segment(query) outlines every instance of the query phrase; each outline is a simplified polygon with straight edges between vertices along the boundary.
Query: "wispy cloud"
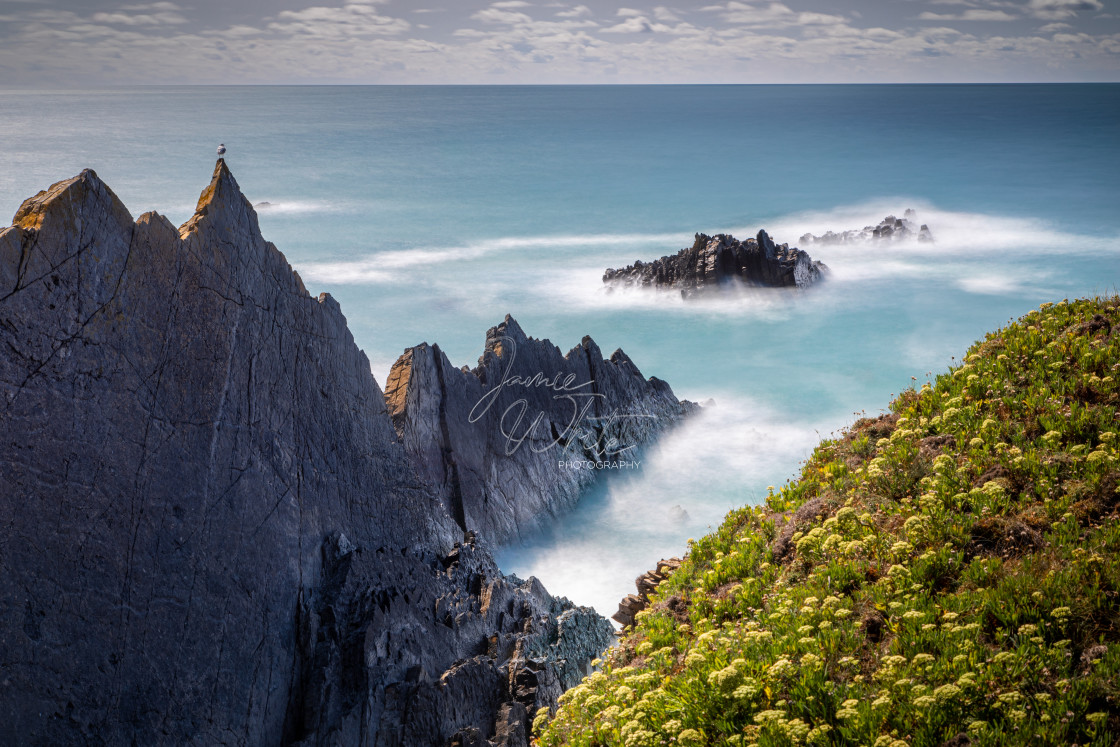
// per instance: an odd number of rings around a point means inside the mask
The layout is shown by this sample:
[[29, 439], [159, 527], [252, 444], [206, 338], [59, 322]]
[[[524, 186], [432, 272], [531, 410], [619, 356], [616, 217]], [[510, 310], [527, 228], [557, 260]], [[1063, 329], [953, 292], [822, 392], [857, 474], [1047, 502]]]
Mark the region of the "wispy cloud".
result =
[[373, 4], [351, 3], [341, 7], [315, 6], [297, 11], [282, 11], [277, 16], [277, 20], [268, 24], [266, 28], [270, 31], [285, 35], [321, 38], [337, 38], [363, 36], [388, 36], [401, 34], [409, 30], [410, 23], [403, 19], [380, 15]]
[[1001, 10], [969, 9], [957, 14], [939, 14], [931, 12], [923, 12], [917, 17], [921, 20], [948, 21], [1016, 21], [1019, 17]]
[[472, 14], [471, 18], [485, 23], [498, 24], [518, 24], [531, 23], [533, 19], [527, 14], [511, 11], [494, 5], [490, 7]]
[[620, 8], [616, 11], [616, 15], [625, 20], [602, 29], [600, 33], [615, 34], [667, 34], [680, 36], [697, 34], [701, 31], [691, 24], [681, 22], [677, 16], [666, 8], [659, 6], [647, 11], [624, 7]]
[[1115, 79], [1120, 68], [1120, 23], [1105, 14], [1103, 0], [916, 0], [892, 22], [858, 4], [831, 4], [827, 13], [805, 0], [728, 0], [700, 7], [663, 4], [666, 0], [575, 0], [499, 0], [485, 4], [428, 2], [414, 8], [383, 0], [308, 0], [305, 6], [222, 24], [223, 15], [170, 1], [126, 3], [94, 10], [49, 11], [41, 3], [7, 2], [0, 17], [0, 80], [9, 85], [62, 83], [353, 82], [375, 83], [762, 82]]
[[1029, 0], [1028, 9], [1035, 17], [1046, 20], [1053, 20], [1073, 18], [1080, 12], [1102, 11], [1104, 6], [1101, 0]]
[[724, 5], [707, 6], [701, 10], [718, 12], [723, 21], [727, 24], [735, 26], [758, 29], [773, 28], [785, 28], [797, 26], [828, 25], [845, 22], [845, 16], [813, 12], [796, 12], [782, 2], [756, 3], [746, 3], [732, 0]]
[[578, 18], [592, 15], [591, 9], [585, 5], [579, 5], [574, 7], [556, 12], [556, 17], [565, 18]]
[[184, 24], [188, 22], [186, 17], [182, 15], [180, 6], [171, 2], [157, 2], [153, 3], [122, 6], [117, 12], [99, 12], [92, 15], [91, 20], [97, 23], [131, 26], [154, 26]]

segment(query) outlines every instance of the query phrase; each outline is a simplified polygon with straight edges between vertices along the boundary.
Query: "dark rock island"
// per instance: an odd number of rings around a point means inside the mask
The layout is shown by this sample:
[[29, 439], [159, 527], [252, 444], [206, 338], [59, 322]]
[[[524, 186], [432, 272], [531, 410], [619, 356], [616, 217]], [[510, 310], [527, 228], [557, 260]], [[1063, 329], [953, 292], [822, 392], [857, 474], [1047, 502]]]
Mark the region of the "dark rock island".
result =
[[[549, 343], [528, 338], [511, 318], [487, 334], [486, 350], [476, 370], [455, 370], [435, 345], [411, 348], [394, 367], [385, 398], [330, 295], [311, 296], [276, 247], [262, 239], [254, 210], [221, 160], [192, 218], [178, 229], [156, 212], [134, 218], [91, 170], [28, 199], [0, 235], [0, 441], [0, 744], [526, 745], [531, 715], [578, 681], [611, 638], [607, 620], [498, 570], [487, 547], [570, 505], [595, 470], [560, 468], [561, 460], [611, 463], [690, 410], [663, 381], [644, 378], [621, 351], [606, 360], [588, 337], [565, 356]], [[508, 415], [524, 407], [520, 429]]]
[[603, 282], [610, 286], [652, 286], [679, 289], [686, 298], [709, 288], [727, 287], [737, 283], [759, 286], [804, 288], [821, 279], [826, 268], [822, 263], [812, 260], [806, 252], [784, 244], [776, 245], [764, 230], [760, 230], [756, 238], [740, 241], [729, 235], [719, 234], [713, 237], [703, 234], [696, 234], [693, 246], [648, 263], [639, 261], [623, 269], [608, 269], [603, 276]]
[[820, 236], [807, 233], [800, 237], [800, 244], [805, 245], [819, 244], [824, 245], [838, 245], [881, 241], [885, 240], [896, 241], [914, 238], [919, 241], [926, 242], [934, 241], [932, 233], [927, 224], [917, 224], [917, 213], [912, 209], [907, 209], [901, 219], [889, 214], [879, 224], [858, 229], [851, 229], [840, 232], [828, 231]]

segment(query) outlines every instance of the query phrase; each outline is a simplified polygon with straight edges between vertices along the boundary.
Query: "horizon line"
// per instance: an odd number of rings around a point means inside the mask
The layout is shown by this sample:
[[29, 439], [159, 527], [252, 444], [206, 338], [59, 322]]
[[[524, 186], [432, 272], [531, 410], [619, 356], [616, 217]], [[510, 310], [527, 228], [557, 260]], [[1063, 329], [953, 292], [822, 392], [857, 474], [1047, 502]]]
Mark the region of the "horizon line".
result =
[[453, 87], [462, 88], [530, 88], [593, 87], [734, 87], [793, 86], [1027, 86], [1054, 85], [1120, 85], [1118, 79], [1103, 81], [1067, 80], [1057, 81], [932, 81], [910, 82], [905, 81], [877, 82], [848, 81], [844, 82], [712, 82], [669, 83], [647, 82], [612, 83], [604, 82], [556, 83], [360, 83], [344, 82], [298, 83], [273, 82], [251, 83], [149, 83], [109, 84], [93, 87], [58, 87], [44, 86], [22, 87], [0, 87], [0, 93], [49, 93], [77, 92], [88, 93], [100, 90], [162, 88], [241, 88], [254, 87], [325, 88], [329, 87], [350, 88], [372, 87], [421, 88]]

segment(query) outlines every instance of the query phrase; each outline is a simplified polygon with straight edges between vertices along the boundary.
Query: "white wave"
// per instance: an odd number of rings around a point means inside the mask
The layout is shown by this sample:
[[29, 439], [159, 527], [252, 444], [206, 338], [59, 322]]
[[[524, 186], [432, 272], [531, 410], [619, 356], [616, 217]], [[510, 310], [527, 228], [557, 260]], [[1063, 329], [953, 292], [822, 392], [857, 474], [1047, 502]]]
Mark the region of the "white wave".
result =
[[887, 214], [902, 217], [906, 209], [913, 208], [916, 214], [911, 220], [917, 224], [927, 224], [934, 238], [933, 242], [920, 242], [915, 239], [899, 241], [871, 241], [854, 245], [815, 244], [804, 247], [816, 257], [817, 253], [833, 255], [862, 248], [872, 248], [878, 252], [920, 257], [978, 253], [989, 254], [1010, 251], [1029, 253], [1041, 251], [1093, 253], [1116, 250], [1118, 237], [1088, 236], [1061, 230], [1051, 222], [1038, 218], [994, 215], [982, 213], [940, 209], [925, 200], [905, 197], [879, 199], [824, 211], [795, 212], [771, 222], [766, 229], [776, 241], [796, 246], [804, 233], [819, 235], [831, 230], [838, 232], [878, 225]]
[[633, 475], [613, 477], [599, 494], [591, 496], [571, 514], [523, 546], [499, 551], [499, 562], [504, 572], [538, 576], [551, 593], [564, 595], [609, 616], [623, 596], [634, 591], [634, 579], [661, 558], [681, 554], [687, 537], [699, 537], [720, 523], [730, 508], [762, 502], [768, 485], [784, 483], [819, 440], [819, 426], [793, 421], [747, 397], [717, 392], [714, 403], [664, 436], [640, 457], [643, 467]]
[[[270, 217], [287, 216], [300, 216], [312, 214], [328, 214], [335, 215], [351, 213], [356, 210], [356, 206], [345, 203], [311, 200], [298, 200], [267, 199], [258, 201], [252, 205], [258, 217], [266, 220]], [[194, 214], [197, 207], [196, 203], [177, 203], [167, 209], [164, 214], [178, 224], [190, 218]]]
[[685, 299], [677, 289], [629, 286], [606, 287], [602, 281], [603, 268], [597, 266], [572, 268], [539, 290], [550, 301], [576, 311], [630, 311], [662, 312], [695, 317], [747, 317], [777, 319], [794, 307], [808, 303], [820, 303], [822, 299], [818, 290], [828, 286], [822, 285], [812, 290], [789, 288], [770, 288], [741, 285], [730, 285], [716, 292], [704, 293]]
[[987, 295], [1006, 295], [1024, 292], [1029, 287], [1025, 279], [1013, 277], [1007, 274], [989, 273], [980, 273], [958, 278], [955, 283], [962, 289], [971, 293]]
[[293, 265], [305, 282], [319, 282], [327, 285], [372, 284], [386, 284], [395, 282], [401, 279], [400, 274], [388, 268], [382, 269], [372, 262], [361, 262], [341, 261], [339, 262], [298, 262]]
[[[405, 270], [455, 263], [467, 263], [500, 254], [522, 252], [535, 249], [568, 249], [609, 248], [613, 250], [598, 255], [608, 261], [612, 253], [621, 258], [635, 253], [633, 247], [642, 244], [656, 245], [655, 251], [662, 251], [661, 247], [691, 240], [683, 234], [589, 234], [530, 237], [507, 237], [474, 241], [462, 245], [441, 247], [419, 247], [378, 251], [352, 259], [327, 262], [303, 262], [297, 268], [302, 276], [318, 282], [340, 284], [369, 284], [397, 282], [404, 279], [413, 279]], [[622, 254], [622, 247], [626, 247], [626, 253]]]
[[353, 212], [356, 206], [341, 202], [317, 200], [290, 200], [275, 198], [264, 198], [252, 204], [259, 217], [298, 215], [317, 214], [343, 214]]
[[[660, 511], [659, 521], [667, 528], [666, 517], [675, 522], [668, 510], [679, 502], [692, 516], [693, 528], [719, 520], [731, 506], [760, 501], [764, 495], [760, 489], [749, 495], [739, 495], [737, 487], [744, 484], [762, 485], [783, 475], [776, 473], [775, 466], [795, 464], [798, 456], [803, 456], [820, 440], [815, 427], [803, 422], [797, 422], [750, 398], [728, 392], [716, 392], [700, 413], [663, 436], [645, 456], [645, 469], [635, 479], [611, 485], [612, 517], [618, 521], [628, 521], [654, 503]], [[712, 505], [703, 496], [723, 495], [725, 499]], [[681, 397], [697, 397], [696, 393], [682, 392]]]
[[[1042, 220], [943, 210], [914, 198], [894, 198], [810, 213], [795, 213], [770, 221], [765, 229], [779, 242], [797, 245], [799, 235], [875, 225], [887, 214], [901, 215], [908, 206], [917, 209], [916, 221], [930, 225], [935, 242], [893, 241], [808, 246], [811, 255], [831, 268], [825, 282], [809, 290], [739, 287], [686, 300], [676, 291], [602, 286], [603, 270], [671, 254], [692, 243], [692, 232], [499, 237], [447, 246], [428, 246], [386, 250], [351, 258], [297, 264], [297, 268], [306, 280], [325, 285], [404, 285], [451, 302], [486, 299], [500, 305], [546, 299], [568, 309], [654, 311], [693, 316], [773, 318], [795, 306], [827, 308], [837, 303], [844, 287], [906, 278], [968, 293], [992, 295], [1063, 293], [1048, 258], [1058, 255], [1090, 259], [1104, 252], [1117, 253], [1120, 238], [1086, 236], [1063, 232]], [[696, 226], [708, 233], [728, 232], [741, 238], [757, 234], [758, 225], [743, 229]]]

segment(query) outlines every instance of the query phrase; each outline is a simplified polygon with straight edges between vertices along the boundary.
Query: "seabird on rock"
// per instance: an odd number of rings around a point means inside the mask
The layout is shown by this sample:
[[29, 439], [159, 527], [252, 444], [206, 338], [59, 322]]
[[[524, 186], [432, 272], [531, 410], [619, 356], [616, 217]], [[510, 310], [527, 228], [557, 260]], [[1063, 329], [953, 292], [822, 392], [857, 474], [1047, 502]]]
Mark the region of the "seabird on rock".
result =
[[226, 152], [226, 148], [224, 144], [220, 144], [217, 149], [217, 154], [220, 159], [224, 158]]

